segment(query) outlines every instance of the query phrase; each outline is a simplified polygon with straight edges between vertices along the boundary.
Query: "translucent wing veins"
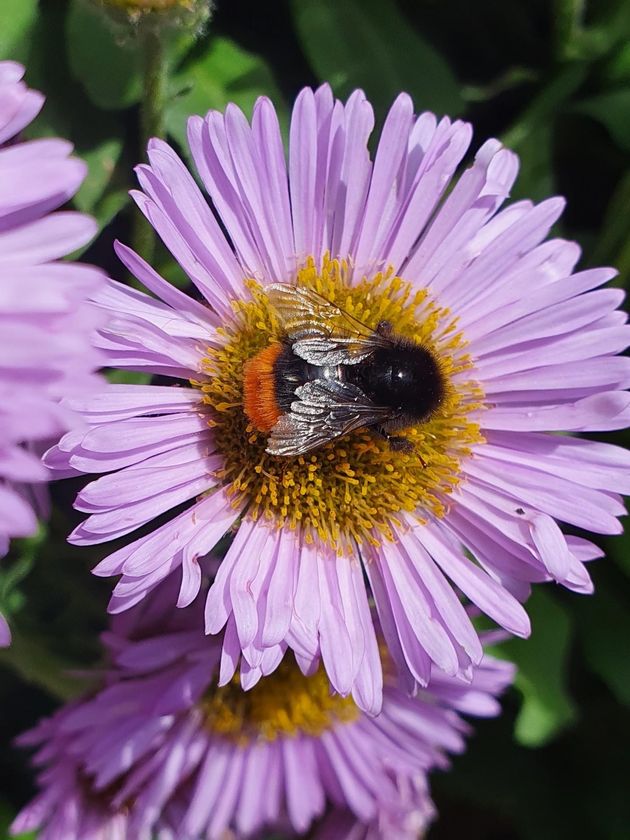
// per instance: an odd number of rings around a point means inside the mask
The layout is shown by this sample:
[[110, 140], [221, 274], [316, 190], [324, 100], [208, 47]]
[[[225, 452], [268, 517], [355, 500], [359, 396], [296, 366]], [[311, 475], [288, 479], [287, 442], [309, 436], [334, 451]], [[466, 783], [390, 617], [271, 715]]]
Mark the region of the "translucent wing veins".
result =
[[352, 384], [331, 380], [318, 379], [307, 382], [296, 390], [296, 400], [292, 403], [290, 412], [281, 416], [271, 431], [268, 441], [267, 451], [272, 455], [293, 456], [305, 453], [354, 430], [391, 419], [393, 409], [375, 405], [361, 390]]
[[266, 288], [270, 304], [276, 312], [292, 344], [293, 352], [311, 364], [319, 366], [359, 363], [378, 348], [391, 346], [391, 341], [370, 328], [338, 306], [312, 290], [285, 284], [274, 284]]

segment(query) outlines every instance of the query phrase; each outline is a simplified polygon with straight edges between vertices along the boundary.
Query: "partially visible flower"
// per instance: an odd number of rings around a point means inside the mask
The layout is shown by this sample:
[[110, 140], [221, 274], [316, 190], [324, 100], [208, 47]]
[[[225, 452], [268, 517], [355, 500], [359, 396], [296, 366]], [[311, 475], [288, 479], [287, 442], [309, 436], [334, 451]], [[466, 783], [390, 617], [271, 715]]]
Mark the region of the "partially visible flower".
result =
[[[376, 714], [381, 704], [382, 668], [368, 600], [373, 596], [388, 649], [412, 690], [427, 683], [434, 667], [465, 679], [482, 657], [482, 646], [461, 601], [462, 594], [507, 631], [526, 637], [531, 629], [523, 605], [532, 583], [553, 580], [579, 593], [593, 591], [586, 563], [602, 553], [591, 541], [563, 532], [558, 522], [604, 534], [620, 533], [621, 493], [630, 491], [630, 455], [619, 447], [558, 433], [620, 429], [630, 421], [630, 359], [618, 355], [630, 339], [618, 289], [599, 289], [615, 272], [602, 267], [573, 273], [580, 248], [562, 239], [545, 239], [564, 207], [561, 199], [502, 207], [518, 172], [517, 157], [492, 138], [480, 147], [470, 167], [450, 185], [471, 141], [471, 126], [427, 113], [415, 117], [409, 96], [399, 95], [386, 118], [373, 161], [367, 147], [375, 116], [360, 90], [341, 104], [326, 85], [299, 93], [291, 120], [287, 166], [277, 115], [267, 98], [257, 100], [250, 123], [235, 105], [189, 120], [189, 145], [211, 205], [171, 147], [151, 140], [134, 198], [199, 293], [201, 301], [174, 288], [129, 248], [118, 245], [120, 259], [156, 297], [112, 282], [96, 301], [113, 318], [98, 339], [111, 365], [161, 376], [160, 385], [109, 387], [94, 399], [75, 402], [91, 428], [67, 435], [46, 459], [51, 468], [103, 474], [81, 491], [75, 506], [88, 514], [69, 539], [83, 546], [118, 539], [156, 522], [98, 564], [97, 575], [120, 575], [109, 609], [120, 612], [138, 602], [175, 568], [182, 570], [178, 607], [194, 599], [201, 581], [198, 562], [229, 530], [234, 535], [207, 598], [206, 631], [224, 634], [225, 658], [246, 688], [268, 674], [290, 647], [305, 674], [322, 662], [336, 690]], [[328, 380], [346, 376], [348, 365], [308, 363], [268, 289], [277, 284], [329, 312], [324, 321], [297, 317], [303, 336], [347, 339], [349, 334], [370, 337], [384, 325], [432, 359], [432, 374], [417, 371], [415, 394], [420, 405], [432, 386], [438, 395], [432, 411], [405, 431], [406, 446], [394, 448], [373, 429], [358, 426], [380, 399]], [[268, 436], [306, 427], [316, 445], [278, 455]], [[327, 433], [341, 427], [355, 430], [335, 438]], [[347, 313], [335, 321], [336, 305]]]
[[38, 829], [40, 840], [106, 840], [148, 840], [152, 837], [218, 840], [230, 829], [237, 837], [254, 835], [269, 826], [292, 834], [305, 832], [326, 813], [333, 813], [321, 828], [323, 835], [340, 837], [347, 828], [351, 837], [410, 837], [434, 817], [427, 791], [427, 772], [448, 766], [448, 754], [462, 752], [468, 728], [459, 713], [490, 717], [500, 710], [496, 698], [512, 679], [512, 666], [485, 657], [469, 684], [436, 673], [434, 682], [411, 699], [388, 677], [385, 684], [383, 712], [375, 718], [364, 715], [352, 700], [332, 693], [322, 666], [306, 677], [290, 657], [248, 692], [243, 692], [237, 676], [225, 687], [216, 687], [216, 675], [226, 668], [220, 639], [203, 637], [203, 599], [165, 619], [162, 609], [166, 602], [159, 591], [130, 613], [140, 612], [140, 621], [116, 622], [106, 641], [113, 662], [99, 691], [68, 706], [21, 738], [22, 744], [37, 747], [40, 792], [13, 823], [13, 833]]
[[[35, 118], [43, 103], [43, 96], [22, 83], [23, 67], [12, 62], [0, 62], [0, 557], [7, 553], [10, 539], [34, 534], [38, 516], [45, 512], [46, 498], [39, 487], [49, 476], [36, 451], [77, 424], [77, 416], [67, 408], [59, 405], [60, 398], [81, 396], [100, 382], [93, 372], [99, 364], [100, 355], [91, 345], [89, 335], [102, 318], [86, 300], [100, 287], [101, 273], [89, 266], [56, 261], [88, 242], [97, 229], [91, 218], [75, 212], [53, 212], [72, 197], [86, 175], [85, 163], [70, 156], [73, 146], [61, 139], [45, 139], [19, 142], [18, 133]], [[0, 615], [0, 644], [9, 644], [10, 636], [7, 624]]]

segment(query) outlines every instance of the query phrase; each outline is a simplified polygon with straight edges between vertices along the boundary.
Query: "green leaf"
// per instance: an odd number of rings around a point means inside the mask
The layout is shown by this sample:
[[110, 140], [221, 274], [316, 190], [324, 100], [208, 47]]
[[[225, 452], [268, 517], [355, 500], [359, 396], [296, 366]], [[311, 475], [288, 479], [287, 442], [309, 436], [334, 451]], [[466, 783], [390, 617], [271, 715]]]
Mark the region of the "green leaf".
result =
[[418, 110], [428, 109], [453, 115], [461, 113], [464, 107], [458, 83], [447, 63], [438, 51], [414, 31], [392, 0], [292, 0], [292, 12], [302, 45], [312, 67], [321, 80], [329, 82], [338, 96], [345, 97], [357, 87], [363, 88], [377, 110], [383, 113], [402, 90], [411, 94]]
[[511, 199], [516, 200], [524, 198], [536, 201], [542, 200], [555, 193], [554, 171], [552, 153], [553, 130], [551, 124], [541, 124], [534, 127], [520, 145], [518, 149], [520, 161], [519, 176], [511, 192]]
[[103, 109], [123, 109], [138, 102], [141, 95], [141, 55], [137, 45], [131, 39], [124, 43], [118, 39], [115, 31], [102, 12], [84, 0], [71, 0], [66, 21], [66, 36], [68, 59], [73, 75], [83, 86], [91, 101]]
[[10, 562], [4, 562], [0, 567], [0, 613], [9, 616], [18, 611], [23, 605], [23, 597], [18, 585], [26, 578], [33, 568], [39, 551], [46, 540], [48, 532], [47, 524], [40, 524], [37, 533], [30, 537], [14, 540], [11, 546]]
[[515, 726], [515, 736], [518, 742], [526, 746], [535, 747], [546, 743], [576, 719], [576, 707], [567, 690], [567, 666], [572, 634], [572, 628], [568, 614], [554, 599], [550, 593], [538, 588], [528, 602], [528, 611], [532, 620], [532, 635], [528, 640], [513, 639], [501, 645], [501, 652], [518, 665], [518, 670], [515, 685], [522, 695], [523, 701]]
[[109, 138], [104, 140], [87, 152], [82, 153], [82, 158], [88, 164], [89, 175], [84, 182], [75, 197], [74, 202], [77, 208], [84, 212], [92, 212], [97, 202], [103, 194], [107, 185], [111, 179], [122, 150], [122, 140], [118, 138]]
[[523, 145], [527, 142], [536, 143], [535, 132], [546, 126], [550, 127], [569, 102], [574, 93], [583, 83], [587, 74], [587, 67], [582, 64], [572, 63], [560, 69], [557, 73], [537, 94], [501, 138], [507, 147], [520, 151]]
[[[590, 259], [591, 265], [611, 265], [617, 267], [619, 274], [613, 279], [612, 285], [626, 288], [630, 280], [630, 220], [627, 209], [630, 204], [630, 169], [627, 169], [619, 178], [600, 225], [600, 233]], [[611, 541], [610, 554], [626, 572], [630, 575], [630, 541], [627, 535]]]
[[166, 106], [166, 124], [168, 132], [183, 148], [187, 149], [186, 124], [189, 116], [195, 114], [205, 115], [209, 109], [224, 109], [229, 102], [235, 102], [249, 117], [257, 97], [267, 95], [273, 100], [282, 122], [285, 116], [280, 93], [269, 68], [262, 58], [243, 49], [229, 39], [217, 37], [202, 45], [202, 49], [193, 51], [176, 73], [170, 85], [174, 93]]
[[12, 626], [12, 637], [11, 646], [0, 650], [0, 665], [11, 668], [26, 682], [39, 686], [55, 698], [65, 701], [77, 696], [86, 685], [86, 679], [72, 674], [72, 664], [53, 653], [47, 646], [47, 637], [36, 638], [32, 635], [28, 637]]
[[601, 123], [607, 130], [616, 144], [625, 151], [630, 151], [630, 90], [626, 87], [589, 98], [575, 104], [572, 109], [579, 113], [586, 114]]
[[0, 4], [0, 58], [23, 61], [27, 58], [29, 51], [29, 33], [35, 23], [38, 12], [38, 0], [3, 0]]
[[600, 583], [593, 598], [580, 599], [574, 608], [577, 612], [578, 620], [577, 624], [589, 667], [603, 680], [619, 702], [630, 707], [630, 658], [628, 654], [628, 639], [630, 639], [630, 605], [623, 596], [623, 591], [615, 592], [611, 588]]
[[106, 373], [107, 379], [110, 383], [117, 384], [134, 384], [139, 385], [148, 384], [151, 379], [151, 375], [146, 373], [135, 371], [120, 369], [109, 369]]
[[[47, 98], [41, 113], [23, 132], [27, 138], [36, 138], [56, 136], [70, 139], [75, 145], [75, 153], [88, 164], [88, 173], [73, 202], [78, 210], [93, 214], [102, 226], [114, 215], [109, 204], [101, 211], [107, 193], [125, 191], [131, 175], [121, 167], [116, 179], [112, 179], [123, 148], [124, 127], [118, 115], [95, 107], [79, 84], [70, 74], [65, 62], [58, 60], [56, 43], [64, 36], [64, 21], [57, 4], [51, 7], [43, 7], [31, 36], [32, 57], [29, 62], [27, 78], [30, 85], [43, 91]], [[117, 181], [114, 188], [111, 180]]]
[[92, 214], [96, 220], [101, 230], [111, 222], [114, 217], [130, 202], [129, 194], [127, 188], [118, 188], [104, 194], [92, 209]]

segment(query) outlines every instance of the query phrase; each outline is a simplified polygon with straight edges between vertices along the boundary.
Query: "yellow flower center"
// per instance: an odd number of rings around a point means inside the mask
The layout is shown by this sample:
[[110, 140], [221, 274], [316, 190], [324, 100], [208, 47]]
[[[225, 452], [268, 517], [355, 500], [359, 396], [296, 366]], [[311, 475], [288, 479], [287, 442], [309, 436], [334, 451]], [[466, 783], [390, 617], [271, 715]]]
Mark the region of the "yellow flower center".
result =
[[246, 692], [242, 690], [237, 674], [227, 686], [211, 688], [201, 702], [205, 724], [212, 732], [240, 743], [246, 743], [256, 740], [272, 740], [283, 736], [294, 737], [300, 734], [318, 736], [335, 725], [352, 722], [360, 716], [359, 709], [351, 698], [331, 694], [330, 684], [322, 667], [314, 675], [306, 677], [301, 673], [292, 659], [285, 657], [277, 669]]
[[243, 412], [244, 364], [283, 334], [262, 286], [250, 280], [251, 299], [234, 302], [235, 320], [220, 331], [226, 341], [220, 349], [209, 349], [202, 367], [208, 378], [192, 384], [201, 389], [218, 448], [226, 460], [218, 476], [239, 503], [245, 502], [249, 516], [303, 531], [308, 541], [317, 536], [342, 553], [367, 540], [376, 546], [382, 538], [393, 539], [392, 525], [399, 525], [401, 512], [414, 513], [421, 519], [429, 512], [441, 517], [447, 508], [445, 498], [460, 481], [460, 462], [481, 439], [478, 425], [469, 419], [470, 412], [480, 407], [483, 394], [478, 384], [462, 374], [472, 366], [464, 351], [465, 341], [449, 311], [436, 305], [426, 290], [414, 290], [410, 284], [388, 270], [350, 287], [347, 262], [325, 257], [320, 269], [311, 258], [297, 274], [297, 285], [312, 289], [374, 330], [382, 320], [390, 323], [395, 334], [411, 339], [431, 351], [447, 388], [441, 404], [428, 420], [403, 431], [411, 446], [408, 451], [398, 451], [367, 427], [334, 440], [301, 456], [287, 458], [266, 453], [267, 435], [255, 429]]

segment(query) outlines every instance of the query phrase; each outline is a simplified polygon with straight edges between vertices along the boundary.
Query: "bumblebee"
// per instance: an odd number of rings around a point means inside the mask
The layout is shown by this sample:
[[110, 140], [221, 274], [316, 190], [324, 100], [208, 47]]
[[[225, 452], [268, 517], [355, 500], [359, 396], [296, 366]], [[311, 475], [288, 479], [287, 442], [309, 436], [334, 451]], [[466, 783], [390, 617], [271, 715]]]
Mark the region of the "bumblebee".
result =
[[289, 457], [304, 454], [355, 430], [368, 428], [385, 437], [393, 448], [410, 448], [409, 442], [390, 433], [429, 419], [441, 405], [447, 387], [435, 356], [428, 348], [395, 334], [390, 323], [382, 320], [374, 330], [332, 302], [311, 290], [283, 284], [274, 284], [266, 288], [270, 305], [277, 315], [282, 329], [282, 335], [244, 364], [244, 412], [255, 428], [268, 436], [266, 451], [274, 455]]

